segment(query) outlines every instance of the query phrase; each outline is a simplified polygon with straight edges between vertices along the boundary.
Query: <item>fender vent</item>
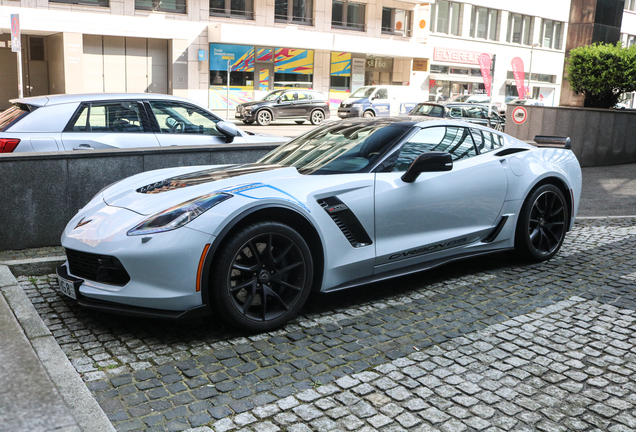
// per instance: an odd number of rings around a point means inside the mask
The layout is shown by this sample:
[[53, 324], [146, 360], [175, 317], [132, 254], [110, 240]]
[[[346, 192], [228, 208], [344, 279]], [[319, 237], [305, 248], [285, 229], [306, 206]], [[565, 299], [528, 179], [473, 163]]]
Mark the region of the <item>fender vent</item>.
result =
[[356, 247], [361, 247], [371, 245], [372, 241], [356, 216], [342, 201], [335, 197], [329, 197], [317, 201], [320, 206], [324, 209], [345, 236], [352, 246]]
[[508, 148], [495, 153], [496, 156], [504, 156], [516, 153], [528, 151], [530, 149], [520, 148]]

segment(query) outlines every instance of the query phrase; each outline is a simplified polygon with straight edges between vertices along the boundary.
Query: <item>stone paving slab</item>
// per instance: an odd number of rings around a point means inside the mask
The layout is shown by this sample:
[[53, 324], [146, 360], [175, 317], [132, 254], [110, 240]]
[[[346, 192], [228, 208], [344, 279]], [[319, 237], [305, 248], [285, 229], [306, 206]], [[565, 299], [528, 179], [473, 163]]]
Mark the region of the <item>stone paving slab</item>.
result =
[[635, 255], [636, 223], [635, 219], [586, 220], [576, 224], [558, 257], [544, 264], [524, 265], [504, 253], [463, 261], [426, 272], [337, 293], [315, 295], [297, 319], [279, 331], [258, 335], [241, 334], [210, 319], [177, 323], [121, 317], [84, 310], [58, 293], [53, 276], [18, 279], [50, 330], [117, 430], [181, 430], [208, 426], [216, 430], [439, 430], [444, 431], [557, 430], [634, 430], [633, 394], [635, 365], [632, 311], [636, 309]]

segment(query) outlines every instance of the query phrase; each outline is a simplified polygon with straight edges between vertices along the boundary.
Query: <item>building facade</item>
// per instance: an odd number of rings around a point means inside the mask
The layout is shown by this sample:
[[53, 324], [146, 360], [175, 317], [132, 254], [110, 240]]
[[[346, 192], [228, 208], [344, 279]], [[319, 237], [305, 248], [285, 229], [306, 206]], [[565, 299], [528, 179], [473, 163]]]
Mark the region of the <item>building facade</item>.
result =
[[521, 59], [526, 76], [522, 93], [556, 106], [561, 86], [570, 1], [511, 2], [506, 0], [436, 1], [355, 0], [0, 0], [0, 80], [0, 110], [8, 107], [8, 99], [17, 97], [17, 59], [10, 47], [10, 14], [19, 14], [22, 38], [24, 96], [60, 93], [105, 92], [148, 92], [169, 93], [187, 97], [215, 110], [224, 111], [229, 101], [230, 108], [240, 102], [258, 98], [270, 90], [284, 86], [310, 87], [328, 94], [334, 107], [357, 87], [367, 84], [409, 85], [429, 100], [447, 99], [455, 95], [484, 93], [485, 89], [477, 59], [483, 52], [496, 57], [492, 91], [495, 102], [518, 96], [511, 64], [513, 58]]

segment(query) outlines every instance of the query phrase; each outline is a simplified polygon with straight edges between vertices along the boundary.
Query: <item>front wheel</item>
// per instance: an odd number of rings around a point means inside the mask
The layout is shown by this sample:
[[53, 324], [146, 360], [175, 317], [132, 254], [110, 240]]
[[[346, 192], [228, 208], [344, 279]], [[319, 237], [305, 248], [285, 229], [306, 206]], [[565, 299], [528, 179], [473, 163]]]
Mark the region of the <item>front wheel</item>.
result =
[[272, 120], [272, 116], [270, 112], [266, 110], [262, 110], [257, 113], [257, 117], [256, 119], [257, 123], [261, 126], [266, 126], [270, 124]]
[[314, 125], [318, 125], [322, 124], [325, 118], [325, 114], [320, 110], [316, 110], [311, 113], [311, 117], [310, 119], [312, 124]]
[[234, 325], [253, 332], [270, 331], [283, 325], [297, 314], [305, 302], [310, 292], [313, 275], [313, 264], [310, 250], [304, 239], [292, 228], [285, 224], [273, 221], [252, 224], [238, 231], [221, 248], [213, 270], [212, 305], [224, 320]]
[[515, 243], [515, 249], [524, 257], [537, 262], [550, 259], [556, 254], [562, 245], [565, 237], [566, 227], [569, 220], [569, 213], [565, 198], [559, 188], [550, 184], [546, 184], [532, 191], [527, 198], [522, 207], [517, 224]]
[[373, 111], [368, 110], [364, 112], [363, 117], [367, 118], [371, 118], [375, 117], [375, 115]]

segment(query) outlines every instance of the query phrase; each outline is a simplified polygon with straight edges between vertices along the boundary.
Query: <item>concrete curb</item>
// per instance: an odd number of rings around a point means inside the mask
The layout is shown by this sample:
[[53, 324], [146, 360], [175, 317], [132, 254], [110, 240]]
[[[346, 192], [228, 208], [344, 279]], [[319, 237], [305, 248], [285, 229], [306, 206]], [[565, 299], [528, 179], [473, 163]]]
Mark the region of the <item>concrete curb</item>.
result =
[[0, 261], [0, 265], [8, 266], [13, 276], [40, 276], [55, 273], [55, 269], [64, 263], [66, 260], [66, 256], [55, 256], [51, 257], [33, 258], [21, 260], [12, 260]]
[[0, 288], [10, 308], [13, 312], [54, 385], [58, 391], [71, 414], [83, 431], [116, 431], [101, 408], [94, 399], [83, 381], [59, 346], [56, 341], [7, 266], [0, 264]]

